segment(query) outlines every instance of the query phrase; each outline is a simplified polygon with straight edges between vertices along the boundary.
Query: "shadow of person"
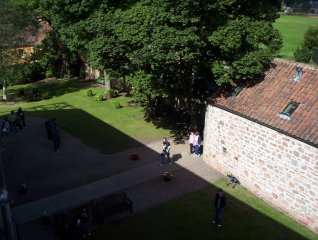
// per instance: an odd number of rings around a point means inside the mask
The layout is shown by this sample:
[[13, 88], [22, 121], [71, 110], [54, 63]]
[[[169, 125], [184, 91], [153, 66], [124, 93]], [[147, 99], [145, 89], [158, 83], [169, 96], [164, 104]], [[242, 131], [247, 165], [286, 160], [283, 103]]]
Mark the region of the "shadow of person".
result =
[[182, 158], [182, 156], [179, 152], [178, 154], [175, 154], [171, 156], [172, 163], [173, 162], [175, 162]]

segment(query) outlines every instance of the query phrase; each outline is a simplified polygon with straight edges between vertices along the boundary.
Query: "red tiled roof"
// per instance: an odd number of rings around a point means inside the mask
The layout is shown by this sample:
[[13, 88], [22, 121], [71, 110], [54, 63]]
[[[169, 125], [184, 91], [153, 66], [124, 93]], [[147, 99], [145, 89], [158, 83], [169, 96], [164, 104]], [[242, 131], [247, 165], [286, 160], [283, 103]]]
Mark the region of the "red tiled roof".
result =
[[39, 28], [35, 30], [32, 27], [31, 29], [26, 31], [24, 34], [18, 35], [16, 41], [15, 41], [17, 46], [24, 47], [35, 46], [40, 44], [43, 40], [48, 32], [51, 31], [51, 27], [49, 26], [48, 22], [44, 21], [40, 21], [39, 24]]
[[[215, 105], [226, 109], [281, 131], [317, 147], [318, 145], [318, 69], [307, 65], [280, 59], [275, 59], [271, 68], [266, 72], [263, 80], [252, 86], [244, 88], [237, 96], [226, 97], [222, 95], [215, 99]], [[298, 107], [288, 120], [280, 118], [279, 115], [291, 101], [300, 103]], [[293, 80], [296, 74], [296, 63], [303, 68], [303, 75], [300, 81]]]

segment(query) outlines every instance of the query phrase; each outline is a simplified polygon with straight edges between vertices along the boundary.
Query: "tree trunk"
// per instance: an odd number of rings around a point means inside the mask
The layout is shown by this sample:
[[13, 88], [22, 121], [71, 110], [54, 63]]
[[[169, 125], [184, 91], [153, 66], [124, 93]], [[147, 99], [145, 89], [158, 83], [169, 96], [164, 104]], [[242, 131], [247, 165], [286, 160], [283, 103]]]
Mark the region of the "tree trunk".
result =
[[109, 101], [110, 97], [111, 99], [110, 92], [110, 75], [105, 71], [107, 70], [103, 70], [104, 78], [105, 87], [105, 91], [104, 93]]
[[6, 83], [7, 82], [3, 81], [3, 100], [7, 100], [7, 90]]

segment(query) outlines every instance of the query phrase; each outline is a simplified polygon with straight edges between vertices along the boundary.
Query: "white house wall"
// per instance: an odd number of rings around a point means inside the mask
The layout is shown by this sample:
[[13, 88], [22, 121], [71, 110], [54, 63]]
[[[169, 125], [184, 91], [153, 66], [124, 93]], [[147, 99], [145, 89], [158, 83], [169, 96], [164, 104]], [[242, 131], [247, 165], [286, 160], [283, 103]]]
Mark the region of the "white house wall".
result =
[[238, 178], [243, 186], [273, 206], [283, 211], [289, 216], [302, 223], [314, 231], [318, 233], [318, 149], [302, 142], [259, 124], [226, 111], [213, 106], [209, 106], [206, 114], [204, 139], [204, 153], [203, 160], [222, 173], [230, 172]]

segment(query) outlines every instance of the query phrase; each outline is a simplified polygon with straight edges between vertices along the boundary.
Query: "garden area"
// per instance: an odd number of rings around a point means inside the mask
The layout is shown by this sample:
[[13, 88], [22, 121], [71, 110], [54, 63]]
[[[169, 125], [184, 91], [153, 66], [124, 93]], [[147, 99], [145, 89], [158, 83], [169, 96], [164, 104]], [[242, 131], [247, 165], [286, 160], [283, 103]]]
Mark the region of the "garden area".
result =
[[[99, 97], [104, 91], [103, 86], [94, 85], [92, 86], [88, 83], [79, 82], [74, 80], [61, 80], [53, 80], [9, 87], [8, 95], [10, 99], [8, 103], [4, 102], [0, 102], [0, 115], [4, 116], [12, 110], [17, 110], [20, 106], [25, 110], [28, 117], [56, 118], [61, 127], [73, 135], [81, 139], [82, 142], [91, 147], [99, 149], [104, 153], [117, 152], [132, 147], [136, 147], [136, 141], [141, 143], [154, 141], [160, 139], [164, 136], [170, 136], [170, 130], [156, 127], [151, 123], [144, 120], [144, 109], [135, 102], [132, 97], [127, 97], [123, 94], [110, 100], [101, 101]], [[30, 95], [40, 96], [40, 99], [30, 101]], [[122, 135], [114, 134], [115, 130], [123, 133]], [[43, 94], [48, 97], [41, 98]], [[20, 94], [23, 89], [24, 95]]]

